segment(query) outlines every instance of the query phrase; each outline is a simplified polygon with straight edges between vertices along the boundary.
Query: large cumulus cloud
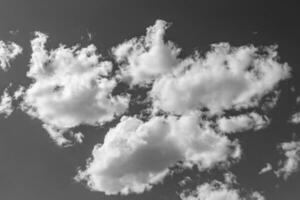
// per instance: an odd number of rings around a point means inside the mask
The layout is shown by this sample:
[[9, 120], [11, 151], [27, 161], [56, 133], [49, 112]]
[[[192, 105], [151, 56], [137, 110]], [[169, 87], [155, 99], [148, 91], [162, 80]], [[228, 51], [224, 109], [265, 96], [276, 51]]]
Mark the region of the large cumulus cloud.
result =
[[35, 38], [31, 41], [32, 51], [32, 55], [27, 76], [34, 81], [24, 93], [23, 109], [32, 116], [38, 118], [44, 123], [47, 130], [51, 133], [57, 132], [55, 138], [62, 138], [63, 131], [83, 124], [98, 125], [111, 120], [117, 115], [121, 114], [128, 108], [129, 96], [112, 96], [111, 94], [117, 83], [115, 79], [109, 77], [112, 69], [112, 64], [107, 61], [101, 61], [101, 56], [96, 52], [96, 48], [93, 44], [82, 48], [78, 46], [68, 47], [62, 45], [56, 49], [49, 51], [46, 50], [45, 46], [47, 39], [47, 35], [37, 32]]
[[280, 81], [288, 78], [290, 69], [287, 64], [282, 64], [277, 61], [277, 53], [275, 47], [266, 47], [263, 49], [259, 49], [251, 45], [239, 47], [231, 47], [228, 43], [212, 44], [212, 49], [203, 57], [197, 54], [183, 61], [179, 67], [171, 73], [166, 74], [155, 81], [151, 93], [155, 107], [170, 113], [181, 114], [206, 107], [212, 114], [218, 114], [224, 111], [224, 110], [246, 108], [257, 106], [260, 99], [273, 90]]
[[208, 169], [214, 167], [217, 163], [229, 162], [230, 158], [234, 160], [239, 158], [241, 153], [238, 143], [230, 141], [227, 137], [219, 135], [212, 130], [206, 123], [201, 123], [200, 119], [196, 113], [179, 117], [172, 116], [166, 117], [153, 117], [149, 121], [144, 122], [134, 117], [123, 117], [120, 123], [109, 131], [105, 137], [103, 144], [99, 144], [94, 148], [91, 160], [84, 171], [80, 171], [77, 179], [87, 181], [89, 187], [94, 190], [104, 192], [107, 194], [115, 194], [119, 193], [126, 194], [133, 192], [139, 193], [151, 188], [152, 184], [162, 181], [168, 172], [168, 168], [172, 166], [179, 161], [183, 161], [185, 168], [196, 164], [202, 170]]

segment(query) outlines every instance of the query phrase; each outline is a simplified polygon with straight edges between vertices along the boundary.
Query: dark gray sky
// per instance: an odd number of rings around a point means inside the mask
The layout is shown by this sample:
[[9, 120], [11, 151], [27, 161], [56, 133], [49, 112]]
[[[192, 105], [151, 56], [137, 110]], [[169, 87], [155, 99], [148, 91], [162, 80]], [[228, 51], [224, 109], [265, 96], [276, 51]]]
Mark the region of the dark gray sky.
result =
[[[282, 85], [282, 94], [277, 106], [272, 113], [272, 122], [268, 128], [256, 133], [245, 133], [238, 135], [244, 150], [242, 161], [232, 167], [231, 171], [237, 175], [239, 184], [245, 188], [262, 191], [266, 198], [272, 200], [299, 200], [300, 173], [295, 173], [287, 182], [277, 178], [271, 174], [262, 176], [257, 173], [266, 162], [272, 162], [276, 163], [279, 157], [276, 147], [279, 143], [300, 138], [299, 126], [286, 123], [292, 112], [300, 108], [295, 105], [295, 98], [299, 93], [299, 86], [300, 75], [299, 64], [300, 38], [299, 7], [295, 2], [271, 0], [232, 1], [203, 0], [199, 1], [185, 0], [75, 0], [29, 0], [25, 1], [15, 0], [0, 0], [0, 39], [14, 41], [24, 48], [24, 53], [12, 63], [12, 68], [7, 72], [0, 72], [0, 89], [4, 90], [12, 81], [14, 90], [19, 84], [28, 85], [31, 81], [25, 77], [31, 52], [30, 43], [34, 31], [46, 32], [50, 37], [49, 47], [56, 47], [60, 43], [71, 45], [78, 43], [87, 44], [94, 43], [100, 52], [107, 56], [110, 48], [125, 40], [145, 34], [145, 28], [154, 23], [156, 19], [162, 19], [172, 23], [172, 27], [168, 31], [166, 37], [174, 42], [184, 49], [183, 54], [189, 54], [197, 49], [203, 52], [207, 50], [210, 44], [220, 42], [228, 42], [235, 46], [248, 44], [265, 45], [278, 44], [281, 62], [288, 62], [293, 69], [292, 73], [293, 77]], [[31, 118], [20, 110], [16, 110], [9, 118], [0, 120], [0, 200], [30, 200], [34, 199], [49, 200], [77, 200], [126, 199], [173, 200], [178, 199], [178, 180], [186, 174], [195, 175], [196, 171], [187, 171], [177, 177], [168, 177], [164, 183], [156, 186], [150, 191], [140, 195], [118, 196], [106, 196], [102, 193], [89, 191], [84, 185], [74, 182], [73, 178], [76, 174], [77, 168], [84, 165], [94, 145], [102, 141], [106, 132], [114, 123], [99, 127], [79, 127], [86, 133], [84, 143], [73, 147], [65, 148], [59, 148], [48, 137], [39, 120]], [[204, 178], [196, 181], [210, 180], [219, 176], [216, 172], [199, 174]], [[88, 33], [92, 33], [92, 41], [88, 41]], [[291, 85], [296, 87], [295, 94], [290, 89]], [[9, 31], [16, 31], [16, 34], [10, 34]]]

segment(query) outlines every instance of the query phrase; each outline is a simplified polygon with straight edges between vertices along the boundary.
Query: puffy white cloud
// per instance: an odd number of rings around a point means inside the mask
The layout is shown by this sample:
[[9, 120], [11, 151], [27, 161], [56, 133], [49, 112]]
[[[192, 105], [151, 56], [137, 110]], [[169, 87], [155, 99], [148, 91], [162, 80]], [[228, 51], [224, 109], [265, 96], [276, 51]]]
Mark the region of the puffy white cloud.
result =
[[6, 43], [2, 41], [0, 41], [0, 67], [3, 68], [1, 69], [6, 71], [10, 66], [10, 61], [15, 59], [17, 55], [21, 54], [22, 52], [22, 48], [14, 42]]
[[114, 55], [118, 63], [121, 64], [120, 75], [123, 80], [127, 80], [131, 85], [141, 84], [142, 85], [153, 82], [152, 81], [156, 78], [163, 74], [170, 72], [177, 64], [180, 61], [177, 57], [180, 52], [180, 49], [176, 47], [172, 42], [164, 42], [164, 37], [165, 31], [168, 27], [168, 23], [162, 20], [157, 20], [155, 24], [147, 29], [147, 33], [146, 36], [138, 38], [134, 38], [121, 44], [116, 47], [112, 49]]
[[277, 176], [281, 176], [285, 179], [286, 179], [292, 174], [298, 171], [299, 170], [300, 158], [300, 141], [293, 141], [291, 142], [286, 142], [281, 144], [280, 147], [280, 148], [283, 152], [286, 158], [285, 160], [280, 162], [281, 168], [280, 168], [275, 172]]
[[259, 174], [263, 174], [272, 170], [273, 168], [271, 164], [269, 163], [267, 163], [265, 167], [264, 167], [260, 170]]
[[14, 110], [12, 104], [13, 99], [12, 98], [9, 94], [7, 89], [5, 89], [3, 95], [1, 96], [0, 107], [0, 114], [4, 115], [5, 118], [9, 116], [13, 111]]
[[27, 76], [31, 78], [33, 82], [25, 92], [23, 99], [23, 108], [28, 114], [41, 120], [45, 126], [52, 138], [60, 138], [58, 142], [62, 144], [67, 142], [62, 133], [66, 130], [83, 124], [94, 125], [102, 124], [113, 119], [117, 115], [124, 113], [128, 106], [129, 100], [129, 96], [112, 96], [111, 94], [117, 83], [114, 78], [109, 78], [112, 68], [112, 64], [107, 61], [100, 61], [101, 55], [97, 54], [95, 45], [92, 45], [82, 48], [75, 46], [68, 48], [62, 45], [59, 48], [48, 51], [44, 48], [47, 40], [47, 35], [37, 32], [35, 38], [31, 41], [32, 51], [33, 51]]
[[269, 124], [269, 120], [265, 117], [263, 117], [260, 115], [254, 112], [250, 113], [236, 116], [228, 117], [230, 118], [224, 117], [220, 118], [217, 122], [219, 128], [222, 132], [229, 133], [241, 132], [246, 131], [251, 129], [258, 130], [265, 127]]
[[118, 193], [127, 194], [131, 192], [140, 193], [151, 188], [153, 184], [160, 182], [168, 174], [168, 169], [179, 161], [183, 161], [185, 167], [189, 167], [195, 164], [202, 170], [209, 169], [220, 163], [228, 164], [231, 159], [235, 160], [239, 158], [241, 153], [238, 143], [230, 141], [226, 136], [219, 135], [212, 130], [205, 122], [199, 125], [200, 121], [199, 115], [195, 113], [178, 117], [171, 116], [165, 117], [153, 117], [149, 121], [144, 122], [134, 117], [123, 117], [118, 125], [110, 130], [105, 137], [103, 144], [95, 147], [92, 154], [92, 158], [84, 171], [80, 171], [76, 180], [85, 180], [92, 190], [101, 191], [107, 194], [116, 194]]
[[270, 46], [263, 49], [259, 49], [251, 45], [238, 47], [232, 47], [227, 43], [213, 44], [211, 49], [204, 58], [197, 54], [182, 61], [171, 73], [165, 74], [157, 79], [154, 84], [150, 94], [154, 102], [154, 107], [172, 113], [181, 114], [203, 108], [208, 108], [211, 114], [218, 114], [225, 110], [245, 108], [253, 107], [258, 105], [259, 100], [274, 89], [279, 82], [289, 77], [290, 73], [290, 68], [286, 63], [282, 64], [277, 61], [277, 55], [276, 46]]
[[291, 123], [295, 124], [299, 124], [300, 122], [300, 112], [296, 112], [298, 113], [294, 113], [291, 117], [289, 121]]
[[181, 196], [180, 194], [182, 200], [263, 200], [265, 199], [261, 194], [256, 191], [250, 194], [251, 195], [246, 195], [249, 197], [242, 197], [239, 190], [231, 188], [231, 186], [227, 184], [222, 183], [218, 181], [214, 181], [210, 183], [205, 183], [197, 187], [197, 189], [187, 194], [182, 193]]

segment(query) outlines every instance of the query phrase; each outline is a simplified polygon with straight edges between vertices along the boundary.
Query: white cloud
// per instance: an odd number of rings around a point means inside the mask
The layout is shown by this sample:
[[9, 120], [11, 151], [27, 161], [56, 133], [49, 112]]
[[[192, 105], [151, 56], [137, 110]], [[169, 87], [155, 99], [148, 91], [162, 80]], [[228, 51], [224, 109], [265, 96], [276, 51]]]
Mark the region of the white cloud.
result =
[[260, 170], [259, 174], [263, 174], [272, 170], [273, 168], [271, 164], [269, 163], [267, 163], [265, 167], [264, 167]]
[[186, 59], [170, 73], [162, 76], [155, 81], [152, 90], [150, 94], [153, 99], [155, 108], [163, 110], [170, 113], [181, 114], [203, 108], [208, 108], [211, 114], [218, 114], [227, 109], [234, 109], [247, 108], [257, 106], [258, 101], [264, 96], [273, 90], [280, 81], [290, 76], [290, 68], [286, 63], [282, 64], [277, 61], [277, 52], [275, 46], [266, 47], [262, 50], [251, 45], [238, 47], [232, 47], [227, 43], [213, 44], [211, 49], [204, 58], [197, 54]]
[[107, 194], [116, 194], [118, 193], [127, 194], [131, 192], [140, 193], [151, 188], [152, 184], [162, 181], [168, 172], [168, 167], [172, 166], [178, 161], [184, 161], [183, 166], [189, 167], [195, 164], [202, 170], [211, 168], [220, 163], [228, 164], [229, 158], [236, 159], [240, 157], [241, 152], [238, 144], [229, 140], [226, 136], [222, 136], [217, 134], [204, 123], [200, 126], [200, 119], [197, 114], [193, 113], [179, 118], [171, 116], [167, 117], [153, 117], [149, 121], [144, 122], [134, 117], [123, 117], [121, 121], [116, 127], [111, 129], [107, 134], [102, 145], [97, 145], [93, 151], [92, 158], [84, 171], [80, 171], [76, 180], [85, 180], [92, 190], [101, 191]]
[[82, 48], [75, 46], [68, 48], [62, 45], [59, 48], [48, 51], [44, 48], [47, 40], [47, 35], [37, 32], [35, 37], [31, 42], [33, 52], [30, 63], [30, 68], [27, 75], [34, 81], [25, 92], [23, 99], [23, 108], [28, 114], [41, 120], [45, 126], [52, 138], [60, 138], [58, 142], [62, 144], [68, 140], [63, 139], [62, 133], [68, 129], [84, 124], [93, 125], [99, 125], [111, 120], [117, 115], [124, 113], [128, 106], [129, 100], [129, 96], [112, 96], [111, 94], [117, 83], [114, 78], [108, 78], [112, 68], [112, 63], [105, 61], [100, 61], [101, 57], [96, 51], [96, 47], [92, 45]]
[[222, 183], [218, 181], [214, 181], [210, 183], [205, 183], [197, 187], [197, 189], [187, 194], [182, 193], [181, 196], [180, 194], [182, 200], [263, 200], [265, 199], [261, 194], [256, 191], [250, 194], [251, 195], [246, 195], [249, 197], [242, 197], [239, 190], [231, 188], [231, 186], [227, 184]]
[[300, 158], [300, 141], [294, 141], [290, 142], [281, 143], [280, 148], [283, 152], [286, 158], [285, 160], [280, 162], [281, 168], [280, 168], [275, 172], [278, 177], [282, 177], [281, 176], [285, 179], [286, 179], [292, 174], [298, 171], [299, 170]]
[[114, 55], [117, 61], [121, 66], [120, 75], [123, 80], [127, 80], [131, 85], [151, 83], [153, 80], [161, 75], [170, 72], [174, 66], [175, 67], [179, 60], [177, 57], [180, 52], [180, 49], [176, 47], [173, 43], [169, 42], [164, 42], [165, 30], [169, 27], [168, 23], [162, 20], [157, 20], [155, 24], [147, 29], [147, 33], [145, 37], [135, 38], [125, 42], [112, 49]]
[[0, 41], [0, 66], [5, 72], [10, 66], [10, 61], [15, 59], [17, 55], [21, 54], [22, 53], [22, 49], [20, 46], [13, 42], [6, 43], [2, 41]]
[[9, 116], [13, 111], [14, 110], [12, 104], [12, 100], [13, 100], [11, 96], [9, 94], [7, 89], [5, 89], [3, 95], [1, 96], [0, 107], [0, 114], [4, 115], [5, 118]]
[[25, 87], [23, 86], [19, 86], [19, 88], [15, 91], [13, 96], [14, 98], [14, 100], [18, 100], [22, 98], [25, 92]]
[[229, 133], [241, 132], [246, 131], [252, 129], [257, 130], [261, 129], [265, 127], [269, 124], [269, 120], [264, 116], [264, 117], [254, 112], [250, 113], [236, 116], [228, 117], [230, 118], [223, 117], [221, 118], [217, 121], [219, 128], [222, 132]]
[[297, 124], [299, 124], [300, 122], [300, 112], [296, 112], [298, 113], [295, 113], [291, 116], [290, 121], [290, 123]]
[[72, 135], [76, 142], [78, 143], [82, 143], [83, 141], [84, 135], [80, 132], [76, 132], [78, 133], [73, 133]]

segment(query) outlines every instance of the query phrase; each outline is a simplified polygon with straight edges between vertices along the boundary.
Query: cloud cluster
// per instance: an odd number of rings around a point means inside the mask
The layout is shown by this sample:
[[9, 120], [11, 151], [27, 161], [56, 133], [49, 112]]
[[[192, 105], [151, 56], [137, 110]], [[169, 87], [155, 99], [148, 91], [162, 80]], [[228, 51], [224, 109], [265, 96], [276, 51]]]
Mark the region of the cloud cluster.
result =
[[281, 168], [280, 168], [275, 172], [277, 176], [281, 177], [281, 176], [285, 179], [286, 179], [292, 174], [298, 171], [299, 170], [300, 160], [300, 141], [293, 141], [289, 142], [281, 143], [280, 148], [283, 152], [286, 158], [285, 160], [280, 162]]
[[107, 194], [116, 194], [118, 193], [127, 194], [131, 192], [140, 193], [151, 188], [152, 184], [161, 182], [168, 172], [168, 168], [172, 166], [179, 161], [183, 161], [183, 165], [187, 167], [197, 165], [201, 171], [213, 167], [217, 164], [223, 162], [227, 163], [231, 159], [235, 160], [240, 157], [241, 151], [238, 143], [230, 141], [226, 136], [221, 136], [216, 133], [204, 122], [202, 122], [197, 114], [193, 114], [176, 117], [172, 116], [162, 117], [157, 116], [152, 118], [148, 121], [144, 122], [134, 117], [123, 117], [121, 121], [116, 127], [111, 129], [107, 134], [102, 145], [98, 145], [93, 149], [92, 160], [88, 163], [87, 168], [79, 173], [77, 180], [85, 180], [92, 190], [101, 191]]
[[[263, 103], [270, 109], [275, 106], [279, 94], [277, 84], [290, 77], [290, 67], [285, 63], [278, 62], [276, 46], [257, 48], [251, 45], [238, 47], [233, 47], [226, 43], [214, 44], [209, 52], [202, 57], [198, 52], [184, 58], [180, 58], [181, 49], [169, 41], [164, 41], [165, 32], [170, 24], [158, 19], [155, 24], [147, 29], [146, 35], [129, 40], [113, 48], [112, 52], [119, 67], [117, 78], [132, 87], [137, 86], [149, 89], [147, 100], [152, 101], [152, 115], [143, 121], [135, 117], [123, 117], [121, 121], [106, 134], [103, 144], [96, 145], [85, 169], [79, 171], [75, 179], [85, 181], [90, 189], [108, 194], [119, 194], [140, 193], [151, 188], [153, 184], [161, 182], [168, 173], [170, 167], [180, 160], [186, 168], [197, 165], [200, 170], [207, 170], [221, 163], [229, 163], [240, 158], [241, 150], [238, 142], [230, 140], [224, 133], [233, 133], [252, 129], [256, 130], [266, 127], [270, 122], [266, 115], [247, 110], [253, 110]], [[227, 192], [227, 188], [221, 186], [219, 191], [211, 190], [213, 195], [221, 196]], [[229, 190], [228, 198], [235, 199], [241, 199], [236, 191]], [[240, 111], [244, 110], [242, 114], [231, 116], [229, 111]], [[267, 98], [267, 102], [260, 102], [272, 93], [276, 95], [272, 98]], [[208, 195], [208, 199], [216, 197]]]
[[205, 183], [197, 187], [197, 189], [187, 194], [182, 193], [181, 195], [181, 199], [184, 200], [263, 200], [265, 199], [261, 194], [257, 192], [253, 192], [249, 195], [245, 195], [248, 197], [244, 197], [240, 194], [241, 192], [237, 189], [231, 188], [230, 184], [225, 184], [218, 181], [213, 181], [210, 183]]
[[[77, 173], [76, 180], [85, 182], [90, 189], [108, 194], [118, 194], [141, 193], [152, 188], [153, 185], [162, 182], [169, 173], [171, 167], [181, 162], [183, 168], [188, 168], [196, 165], [199, 170], [208, 170], [217, 166], [229, 166], [232, 162], [240, 160], [242, 150], [237, 140], [230, 140], [226, 134], [261, 129], [269, 125], [270, 121], [265, 111], [271, 109], [276, 105], [280, 92], [277, 84], [290, 77], [290, 67], [285, 63], [279, 63], [276, 46], [271, 46], [258, 48], [251, 45], [233, 47], [226, 43], [213, 44], [208, 52], [202, 56], [198, 51], [183, 58], [180, 48], [170, 41], [165, 41], [165, 33], [170, 24], [162, 20], [157, 20], [154, 25], [147, 28], [145, 36], [136, 37], [112, 48], [114, 62], [106, 61], [98, 52], [94, 44], [83, 47], [77, 45], [70, 47], [63, 45], [49, 51], [46, 47], [48, 36], [39, 32], [35, 32], [35, 38], [31, 41], [32, 53], [27, 76], [33, 81], [27, 88], [21, 87], [16, 91], [13, 98], [5, 91], [0, 104], [0, 112], [9, 115], [12, 111], [12, 101], [21, 99], [21, 108], [31, 116], [40, 120], [44, 128], [58, 145], [67, 146], [74, 142], [82, 143], [84, 135], [80, 132], [74, 132], [73, 128], [83, 125], [99, 126], [124, 114], [131, 104], [138, 104], [130, 101], [130, 94], [114, 94], [120, 81], [127, 83], [131, 90], [137, 93], [145, 88], [148, 92], [143, 102], [150, 102], [151, 110], [150, 115], [142, 119], [137, 116], [123, 116], [117, 125], [109, 130], [104, 139], [103, 144], [96, 145], [86, 166]], [[223, 199], [244, 200], [239, 191], [219, 182], [211, 182], [198, 187], [194, 196], [181, 196], [186, 200], [200, 199], [207, 200]], [[288, 158], [276, 173], [286, 177], [298, 168], [299, 154], [299, 144], [283, 143], [282, 148]], [[0, 66], [4, 71], [8, 68], [10, 60], [22, 52], [22, 48], [14, 43], [5, 44], [0, 40]], [[257, 193], [252, 193], [251, 199], [264, 199]], [[269, 168], [263, 169], [261, 173], [265, 172]], [[228, 175], [228, 180], [234, 179]], [[126, 114], [130, 115], [130, 110]]]
[[[96, 144], [86, 166], [77, 173], [76, 180], [84, 182], [91, 190], [104, 192], [109, 195], [118, 194], [141, 193], [152, 188], [154, 184], [161, 183], [169, 173], [171, 167], [179, 163], [184, 169], [197, 166], [200, 171], [208, 170], [218, 166], [227, 166], [240, 159], [242, 152], [238, 140], [229, 139], [228, 133], [234, 133], [265, 128], [271, 123], [267, 111], [276, 106], [280, 93], [279, 83], [290, 77], [290, 67], [285, 63], [280, 63], [277, 54], [277, 46], [257, 47], [250, 45], [234, 47], [227, 43], [212, 44], [210, 50], [205, 54], [195, 52], [185, 57], [180, 54], [182, 50], [170, 41], [165, 41], [166, 31], [170, 24], [162, 20], [157, 20], [153, 26], [148, 27], [145, 36], [132, 38], [112, 48], [113, 62], [104, 60], [93, 44], [83, 47], [77, 45], [70, 47], [61, 44], [58, 48], [49, 50], [45, 47], [49, 36], [39, 32], [35, 32], [35, 37], [31, 42], [32, 53], [27, 76], [33, 82], [26, 88], [22, 86], [11, 97], [5, 89], [0, 102], [0, 113], [7, 117], [13, 112], [12, 100], [21, 100], [21, 108], [32, 117], [39, 119], [51, 138], [61, 147], [83, 142], [84, 135], [80, 132], [74, 132], [73, 128], [83, 125], [99, 126], [124, 114], [130, 106], [139, 103], [131, 101], [130, 94], [113, 94], [121, 80], [131, 88], [126, 91], [138, 93], [144, 89], [149, 92], [141, 102], [150, 102], [151, 110], [146, 117], [130, 116], [123, 116], [119, 122], [106, 133], [103, 144]], [[236, 177], [232, 174], [225, 174], [225, 183], [214, 181], [200, 185], [190, 194], [181, 194], [182, 200], [265, 200], [260, 193], [254, 192], [244, 197], [239, 189], [235, 189], [231, 186], [236, 183]], [[280, 145], [286, 159], [280, 162], [275, 175], [286, 178], [299, 169], [300, 157], [300, 141], [285, 142]], [[0, 67], [5, 70], [9, 69], [10, 61], [23, 51], [17, 44], [0, 42]], [[291, 123], [300, 123], [300, 113], [295, 113], [290, 120]], [[268, 164], [258, 173], [261, 174], [273, 170], [272, 165]], [[189, 177], [180, 182], [181, 187], [192, 179]], [[126, 114], [130, 115], [130, 110]]]
[[6, 43], [2, 41], [0, 41], [0, 66], [2, 70], [6, 71], [10, 66], [10, 61], [15, 59], [17, 55], [21, 54], [22, 52], [22, 48], [14, 42]]
[[58, 143], [62, 144], [64, 131], [82, 124], [98, 125], [111, 120], [116, 116], [122, 114], [127, 109], [129, 101], [129, 96], [119, 96], [121, 95], [112, 96], [112, 92], [117, 84], [116, 78], [109, 78], [112, 68], [112, 64], [107, 61], [100, 61], [101, 57], [96, 51], [96, 47], [92, 45], [82, 48], [75, 46], [68, 48], [62, 45], [56, 49], [49, 51], [46, 50], [45, 46], [47, 39], [47, 35], [36, 31], [35, 38], [31, 41], [32, 51], [33, 51], [27, 76], [34, 81], [25, 92], [23, 99], [23, 109], [32, 116], [41, 120], [51, 136], [56, 135], [51, 138], [61, 138]]

